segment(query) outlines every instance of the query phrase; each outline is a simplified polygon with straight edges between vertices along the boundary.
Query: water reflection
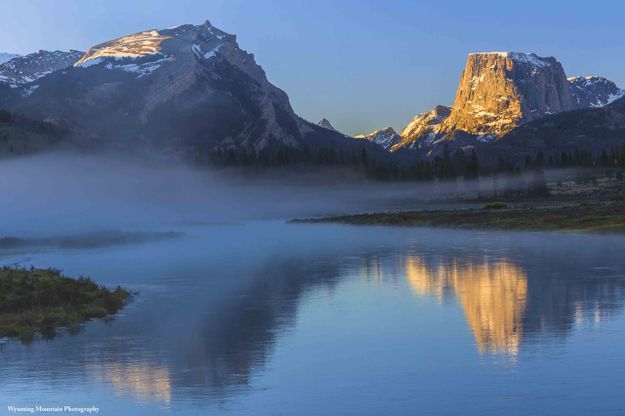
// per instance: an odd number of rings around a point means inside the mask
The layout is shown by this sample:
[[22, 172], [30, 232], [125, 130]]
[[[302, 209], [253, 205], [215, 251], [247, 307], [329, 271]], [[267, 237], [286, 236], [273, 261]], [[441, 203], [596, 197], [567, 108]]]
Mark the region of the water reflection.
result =
[[442, 262], [429, 267], [421, 257], [411, 256], [405, 260], [405, 269], [406, 277], [413, 291], [419, 296], [433, 296], [441, 300], [446, 294], [456, 296], [461, 304], [469, 326], [476, 340], [480, 353], [501, 353], [516, 354], [523, 335], [522, 320], [527, 302], [527, 276], [521, 268], [506, 259], [489, 262], [486, 257], [480, 262], [459, 263], [455, 257], [446, 263]]
[[[18, 387], [45, 380], [54, 392], [67, 383], [67, 365], [72, 365], [72, 384], [108, 401], [110, 397], [173, 410], [182, 403], [221, 406], [258, 394], [261, 389], [282, 390], [290, 401], [289, 380], [306, 379], [307, 359], [316, 365], [306, 383], [325, 395], [363, 381], [376, 377], [347, 377], [358, 366], [323, 355], [344, 348], [355, 361], [376, 357], [373, 364], [386, 378], [384, 384], [401, 390], [413, 387], [418, 376], [435, 384], [439, 369], [421, 356], [451, 358], [459, 370], [448, 377], [477, 377], [471, 363], [509, 360], [489, 359], [492, 355], [514, 356], [515, 370], [528, 361], [527, 349], [580, 342], [569, 336], [575, 328], [601, 325], [621, 312], [625, 298], [625, 262], [617, 244], [597, 240], [558, 236], [557, 244], [543, 245], [540, 238], [515, 234], [503, 243], [479, 239], [479, 235], [439, 231], [400, 240], [402, 230], [377, 232], [375, 228], [360, 246], [355, 239], [314, 245], [323, 248], [313, 252], [307, 244], [298, 249], [290, 240], [283, 244], [287, 248], [256, 256], [234, 244], [237, 256], [229, 252], [209, 258], [202, 246], [191, 241], [176, 254], [181, 260], [150, 247], [144, 248], [154, 260], [158, 274], [123, 315], [109, 324], [87, 324], [84, 333], [27, 347], [11, 344], [1, 349], [0, 379], [16, 380], [13, 386], [0, 384], [0, 393], [29, 399], [36, 395]], [[137, 249], [126, 247], [113, 253], [101, 267], [115, 275], [135, 270]], [[289, 359], [284, 359], [290, 332], [304, 331]], [[341, 313], [350, 317], [329, 338], [325, 327], [341, 321]], [[296, 368], [285, 378], [275, 378], [278, 365]], [[466, 326], [472, 335], [453, 333], [451, 329]], [[336, 380], [324, 376], [337, 367]], [[101, 255], [94, 251], [87, 260], [92, 261]], [[413, 354], [418, 342], [421, 354]], [[401, 377], [411, 371], [410, 381]], [[484, 357], [475, 361], [476, 351]], [[301, 329], [302, 320], [310, 325]], [[403, 362], [393, 368], [394, 360]], [[324, 404], [321, 396], [315, 403]]]
[[[457, 300], [461, 306], [481, 354], [504, 354], [516, 355], [523, 341], [536, 341], [536, 333], [548, 336], [567, 336], [576, 325], [597, 325], [623, 308], [625, 296], [625, 281], [618, 276], [608, 274], [604, 276], [588, 274], [594, 270], [571, 268], [571, 259], [553, 258], [549, 260], [538, 257], [527, 263], [529, 267], [540, 265], [540, 270], [534, 274], [526, 271], [525, 267], [509, 258], [471, 257], [441, 257], [427, 258], [420, 256], [406, 256], [400, 260], [405, 268], [405, 277], [411, 289], [416, 295], [430, 297], [440, 300]], [[560, 270], [569, 270], [565, 276], [561, 276]], [[594, 268], [595, 272], [600, 272], [602, 268]], [[553, 272], [545, 273], [550, 268], [554, 268]]]
[[168, 368], [152, 365], [147, 365], [143, 363], [128, 363], [124, 364], [116, 363], [95, 363], [93, 364], [86, 364], [86, 368], [91, 375], [100, 383], [107, 384], [112, 384], [115, 394], [119, 396], [128, 396], [133, 397], [141, 402], [154, 401], [164, 405], [169, 405], [171, 401], [172, 387]]

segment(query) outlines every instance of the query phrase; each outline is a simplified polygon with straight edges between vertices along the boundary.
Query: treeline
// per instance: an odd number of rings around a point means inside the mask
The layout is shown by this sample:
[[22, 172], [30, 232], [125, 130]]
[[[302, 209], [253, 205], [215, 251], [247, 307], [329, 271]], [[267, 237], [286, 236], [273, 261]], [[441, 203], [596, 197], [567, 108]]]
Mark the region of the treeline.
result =
[[442, 155], [429, 159], [417, 159], [412, 162], [400, 163], [372, 158], [364, 146], [359, 152], [347, 153], [340, 149], [328, 148], [314, 149], [307, 147], [300, 149], [288, 146], [271, 151], [251, 152], [220, 151], [210, 153], [210, 163], [219, 166], [243, 166], [260, 168], [283, 167], [294, 165], [301, 166], [341, 166], [360, 169], [371, 179], [383, 181], [416, 181], [455, 180], [459, 179], [474, 180], [481, 177], [502, 176], [509, 178], [524, 174], [530, 173], [536, 177], [533, 187], [541, 192], [547, 187], [542, 185], [544, 181], [544, 169], [575, 168], [601, 169], [602, 174], [609, 175], [622, 179], [625, 172], [625, 147], [618, 149], [604, 149], [598, 153], [583, 149], [576, 149], [572, 151], [546, 155], [541, 150], [533, 156], [528, 155], [522, 163], [514, 162], [500, 156], [496, 164], [482, 163], [474, 149], [469, 152], [459, 148], [452, 153], [446, 143]]
[[11, 153], [28, 153], [32, 147], [40, 147], [45, 143], [52, 144], [56, 142], [66, 135], [66, 131], [53, 123], [45, 120], [35, 120], [21, 115], [17, 115], [5, 110], [0, 110], [0, 151]]
[[222, 150], [214, 151], [209, 153], [208, 160], [214, 166], [241, 166], [265, 168], [290, 166], [294, 165], [327, 166], [346, 166], [367, 168], [384, 163], [371, 157], [365, 146], [356, 152], [346, 152], [342, 149], [328, 148], [320, 148], [316, 149], [306, 146], [300, 149], [289, 146], [282, 146], [275, 150], [266, 149], [259, 152], [254, 150], [246, 151]]

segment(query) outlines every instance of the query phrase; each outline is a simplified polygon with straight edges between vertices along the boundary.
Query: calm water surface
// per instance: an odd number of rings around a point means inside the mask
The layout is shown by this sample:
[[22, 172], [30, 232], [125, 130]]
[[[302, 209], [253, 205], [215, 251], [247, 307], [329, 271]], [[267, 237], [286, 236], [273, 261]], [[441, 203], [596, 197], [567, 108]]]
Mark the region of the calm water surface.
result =
[[623, 237], [562, 234], [486, 232], [328, 225], [292, 225], [269, 221], [180, 229], [188, 235], [181, 240], [95, 249], [57, 250], [4, 254], [1, 262], [60, 268], [69, 276], [88, 275], [107, 285], [122, 285], [139, 292], [138, 298], [111, 321], [88, 322], [78, 334], [63, 333], [52, 341], [36, 341], [26, 346], [12, 340], [0, 347], [0, 415], [8, 406], [96, 406], [106, 415], [174, 413], [185, 414], [288, 415], [412, 415], [417, 414], [596, 415], [625, 415], [625, 262]]

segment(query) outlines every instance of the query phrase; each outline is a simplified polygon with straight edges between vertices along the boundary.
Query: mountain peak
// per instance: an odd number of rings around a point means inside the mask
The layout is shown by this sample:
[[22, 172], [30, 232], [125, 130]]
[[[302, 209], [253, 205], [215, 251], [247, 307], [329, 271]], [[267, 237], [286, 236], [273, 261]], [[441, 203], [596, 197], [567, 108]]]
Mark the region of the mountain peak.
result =
[[0, 65], [0, 83], [7, 84], [13, 88], [32, 82], [46, 75], [64, 68], [69, 67], [83, 55], [83, 52], [75, 50], [65, 51], [56, 50], [54, 51], [41, 50], [27, 55], [14, 57]]
[[388, 150], [394, 146], [401, 141], [402, 137], [391, 127], [385, 127], [385, 128], [372, 132], [366, 135], [362, 134], [354, 136], [355, 139], [361, 139], [368, 140], [379, 145]]
[[334, 127], [330, 122], [330, 121], [325, 118], [323, 118], [316, 124], [319, 126], [328, 129], [328, 130], [337, 131]]
[[595, 76], [577, 76], [568, 78], [574, 98], [578, 107], [582, 108], [597, 107], [602, 107], [624, 96], [625, 96], [625, 91], [617, 87], [615, 83], [603, 77]]
[[452, 113], [443, 126], [444, 131], [460, 130], [476, 135], [492, 135], [501, 136], [519, 125], [542, 117], [546, 115], [577, 108], [561, 64], [554, 57], [541, 57], [532, 53], [507, 52], [470, 53], [458, 87]]

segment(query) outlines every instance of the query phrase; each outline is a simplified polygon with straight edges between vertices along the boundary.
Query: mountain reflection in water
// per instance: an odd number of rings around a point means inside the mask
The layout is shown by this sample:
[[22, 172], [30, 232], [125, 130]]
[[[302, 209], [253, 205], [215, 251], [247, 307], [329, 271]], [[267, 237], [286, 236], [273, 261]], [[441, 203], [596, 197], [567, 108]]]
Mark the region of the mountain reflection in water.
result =
[[[431, 386], [432, 407], [450, 390], [465, 389], [465, 403], [485, 397], [483, 388], [508, 389], [493, 397], [494, 409], [518, 382], [530, 390], [536, 377], [557, 387], [577, 357], [561, 355], [555, 361], [550, 355], [588, 347], [574, 330], [592, 329], [592, 340], [605, 349], [612, 348], [615, 328], [610, 322], [620, 322], [625, 298], [625, 259], [621, 254], [622, 238], [511, 233], [493, 233], [353, 227], [262, 224], [227, 228], [226, 232], [212, 234], [213, 228], [189, 238], [107, 250], [33, 252], [34, 264], [58, 264], [70, 272], [83, 271], [110, 285], [121, 283], [118, 276], [127, 276], [141, 294], [113, 322], [91, 322], [77, 335], [64, 334], [49, 342], [35, 342], [27, 347], [12, 342], [0, 348], [0, 378], [14, 381], [0, 385], [0, 394], [26, 401], [67, 388], [68, 394], [85, 396], [112, 410], [116, 400], [123, 406], [140, 406], [144, 415], [159, 409], [233, 410], [248, 409], [241, 413], [285, 413], [303, 395], [309, 399], [311, 414], [318, 414], [327, 397], [336, 394], [337, 401], [362, 399], [368, 409], [383, 410], [373, 391], [389, 397], [427, 401], [422, 385]], [[613, 362], [598, 354], [593, 365], [609, 376]], [[514, 371], [504, 372], [494, 364], [501, 361], [514, 365]], [[515, 378], [521, 368], [532, 377]], [[471, 382], [487, 371], [480, 386]], [[265, 238], [275, 230], [273, 241]]]
[[440, 262], [430, 268], [421, 257], [410, 256], [405, 261], [406, 277], [413, 291], [418, 295], [434, 296], [440, 299], [446, 294], [452, 294], [458, 298], [475, 339], [480, 353], [501, 353], [516, 354], [522, 338], [522, 320], [527, 302], [527, 276], [522, 269], [505, 258], [489, 262], [486, 257], [480, 262], [459, 263], [455, 257], [446, 263]]

